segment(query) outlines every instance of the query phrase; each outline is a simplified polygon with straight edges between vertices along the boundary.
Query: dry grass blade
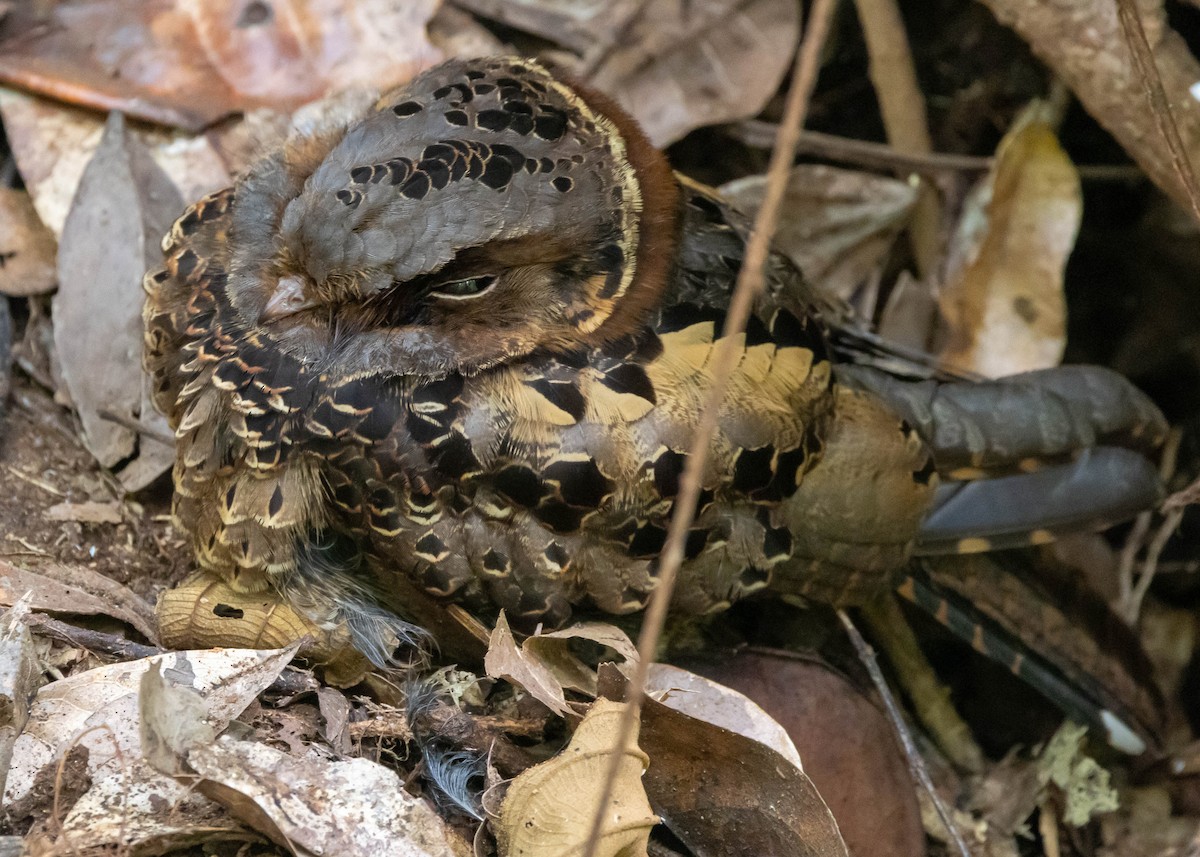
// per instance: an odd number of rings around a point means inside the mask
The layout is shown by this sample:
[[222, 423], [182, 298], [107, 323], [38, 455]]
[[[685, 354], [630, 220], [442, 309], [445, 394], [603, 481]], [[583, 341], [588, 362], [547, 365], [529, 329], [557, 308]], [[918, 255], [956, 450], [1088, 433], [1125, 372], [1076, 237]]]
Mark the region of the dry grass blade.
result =
[[1193, 214], [1200, 222], [1200, 190], [1175, 119], [1140, 17], [1133, 0], [1117, 0], [1118, 17], [1134, 62], [1134, 66], [1149, 98], [1154, 116], [1168, 149], [1172, 163], [1187, 194]]
[[[711, 440], [717, 424], [721, 402], [734, 367], [735, 336], [744, 332], [754, 300], [763, 288], [765, 266], [770, 250], [771, 237], [778, 224], [788, 176], [820, 65], [820, 57], [837, 0], [816, 0], [811, 11], [809, 24], [798, 51], [778, 138], [769, 164], [767, 189], [746, 248], [744, 259], [731, 300], [721, 341], [717, 344], [711, 388], [689, 449], [661, 560], [659, 578], [644, 619], [638, 641], [639, 659], [628, 687], [615, 747], [626, 747], [638, 721], [650, 663], [654, 656], [683, 556], [684, 541], [696, 511]], [[607, 807], [623, 756], [619, 751], [612, 754], [597, 807]], [[604, 818], [601, 812], [595, 814], [583, 857], [595, 857]]]

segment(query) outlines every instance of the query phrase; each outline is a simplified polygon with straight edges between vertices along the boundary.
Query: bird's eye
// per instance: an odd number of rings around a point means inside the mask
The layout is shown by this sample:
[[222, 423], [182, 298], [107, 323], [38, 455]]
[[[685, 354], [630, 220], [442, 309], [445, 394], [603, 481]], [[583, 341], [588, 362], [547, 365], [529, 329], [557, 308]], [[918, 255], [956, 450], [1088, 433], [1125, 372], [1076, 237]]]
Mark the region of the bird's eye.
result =
[[492, 275], [483, 275], [441, 283], [429, 292], [434, 297], [451, 300], [466, 300], [481, 296], [489, 291], [498, 279]]

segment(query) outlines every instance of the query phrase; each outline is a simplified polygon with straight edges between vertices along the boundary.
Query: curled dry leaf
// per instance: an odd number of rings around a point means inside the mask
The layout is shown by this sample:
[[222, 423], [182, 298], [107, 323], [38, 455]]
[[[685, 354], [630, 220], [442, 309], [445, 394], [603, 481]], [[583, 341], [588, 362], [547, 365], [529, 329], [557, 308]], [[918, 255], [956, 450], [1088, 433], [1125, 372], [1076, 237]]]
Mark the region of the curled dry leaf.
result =
[[128, 490], [141, 489], [170, 466], [174, 457], [173, 446], [105, 417], [108, 412], [130, 424], [142, 422], [157, 435], [170, 436], [170, 429], [151, 403], [147, 378], [141, 370], [142, 330], [141, 311], [143, 296], [140, 284], [143, 273], [161, 253], [158, 243], [184, 204], [174, 186], [141, 145], [126, 135], [123, 118], [115, 113], [110, 116], [101, 142], [83, 175], [60, 240], [58, 260], [60, 284], [53, 311], [55, 343], [67, 386], [83, 425], [85, 444], [103, 467], [117, 468], [117, 475]]
[[[626, 704], [598, 698], [580, 724], [567, 747], [555, 757], [522, 773], [510, 784], [495, 827], [500, 856], [549, 857], [581, 852], [590, 833], [612, 753], [618, 751], [618, 727]], [[651, 828], [658, 822], [647, 799], [641, 780], [650, 759], [636, 745], [636, 733], [622, 750], [623, 757], [600, 831], [596, 857], [644, 857]]]
[[1074, 245], [1083, 210], [1079, 176], [1048, 124], [1036, 117], [1036, 105], [1009, 131], [998, 149], [994, 167], [966, 207], [950, 251], [947, 274], [939, 302], [948, 330], [948, 339], [940, 355], [945, 362], [958, 369], [995, 377], [1058, 365], [1064, 352], [1066, 313], [1063, 285], [1065, 265]]
[[[772, 242], [800, 268], [812, 284], [843, 299], [849, 299], [860, 285], [881, 266], [901, 229], [907, 222], [916, 201], [916, 187], [898, 180], [868, 173], [818, 165], [798, 165], [791, 170], [785, 190], [782, 221]], [[766, 186], [766, 176], [751, 176], [724, 184], [719, 191], [736, 207], [752, 217], [761, 205]]]
[[614, 626], [599, 622], [581, 623], [558, 631], [531, 636], [519, 647], [502, 611], [490, 638], [484, 668], [489, 677], [505, 679], [518, 685], [557, 714], [564, 715], [572, 712], [564, 696], [564, 688], [594, 696], [596, 692], [596, 672], [570, 652], [568, 642], [572, 639], [585, 639], [611, 648], [629, 664], [637, 660], [636, 647], [622, 631]]
[[56, 283], [55, 257], [56, 245], [54, 237], [41, 222], [26, 191], [0, 187], [0, 293], [21, 297], [52, 292]]
[[301, 641], [299, 654], [320, 668], [325, 681], [337, 687], [348, 687], [359, 682], [371, 668], [369, 662], [351, 645], [349, 631], [342, 625], [329, 630], [317, 626], [280, 601], [269, 591], [250, 593], [238, 590], [208, 572], [199, 572], [160, 595], [156, 611], [162, 643], [166, 648], [196, 648], [228, 646], [256, 649], [280, 648]]
[[617, 30], [623, 37], [592, 76], [591, 83], [612, 96], [637, 119], [655, 146], [666, 146], [699, 127], [747, 118], [760, 112], [778, 88], [790, 64], [799, 34], [799, 6], [791, 0], [663, 0], [640, 4], [627, 30], [623, 21], [606, 20], [602, 44]]
[[10, 605], [25, 593], [29, 593], [32, 609], [49, 613], [110, 616], [128, 624], [153, 642], [158, 638], [151, 608], [140, 597], [122, 585], [86, 567], [47, 565], [38, 572], [20, 568], [0, 559], [0, 604]]
[[269, 3], [250, 0], [87, 0], [50, 6], [49, 21], [35, 22], [22, 17], [6, 23], [0, 45], [0, 80], [59, 99], [196, 131], [230, 113], [262, 106], [292, 107], [315, 99], [332, 90], [363, 84], [382, 88], [402, 82], [441, 59], [441, 54], [424, 38], [424, 28], [437, 7], [437, 0], [412, 0], [402, 3], [374, 0], [279, 0]]

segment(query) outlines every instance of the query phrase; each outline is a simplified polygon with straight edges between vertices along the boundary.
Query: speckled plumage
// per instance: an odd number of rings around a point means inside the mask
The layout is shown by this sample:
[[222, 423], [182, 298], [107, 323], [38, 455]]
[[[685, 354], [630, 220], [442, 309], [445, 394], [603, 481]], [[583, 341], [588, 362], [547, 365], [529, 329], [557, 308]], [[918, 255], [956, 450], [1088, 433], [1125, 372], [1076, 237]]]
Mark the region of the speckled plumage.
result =
[[[628, 613], [646, 606], [688, 445], [710, 382], [710, 364], [745, 243], [745, 220], [703, 190], [677, 181], [629, 120], [599, 96], [571, 87], [533, 61], [498, 59], [447, 63], [382, 98], [372, 113], [269, 156], [236, 185], [192, 206], [164, 241], [165, 269], [146, 275], [146, 367], [178, 437], [176, 517], [191, 535], [200, 565], [248, 588], [272, 586], [318, 621], [348, 620], [368, 654], [386, 660], [384, 632], [446, 599], [486, 613], [502, 607], [518, 626], [561, 625], [578, 609]], [[837, 384], [818, 297], [784, 258], [776, 256], [740, 347], [675, 598], [676, 610], [704, 614], [773, 585], [829, 601], [852, 600], [887, 587], [914, 547], [937, 488], [935, 423], [972, 430], [977, 420], [934, 389], [928, 397], [870, 367]], [[1024, 445], [976, 461], [989, 467], [1063, 453], [1089, 436], [1090, 417], [1072, 412], [1063, 422], [1032, 427]], [[1129, 434], [1151, 444], [1163, 428], [1154, 407], [1112, 376], [1102, 376], [1124, 409], [1091, 443]]]

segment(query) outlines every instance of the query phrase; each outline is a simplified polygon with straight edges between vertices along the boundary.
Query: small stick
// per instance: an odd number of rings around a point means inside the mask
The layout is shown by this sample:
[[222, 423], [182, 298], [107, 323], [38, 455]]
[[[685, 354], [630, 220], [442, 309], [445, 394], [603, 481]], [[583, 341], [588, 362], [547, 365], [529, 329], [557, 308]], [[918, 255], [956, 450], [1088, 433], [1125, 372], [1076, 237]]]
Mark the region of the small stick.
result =
[[865, 641], [845, 611], [839, 610], [838, 615], [861, 661], [867, 670], [884, 703], [889, 718], [902, 745], [911, 774], [929, 796], [955, 847], [962, 857], [971, 857], [968, 847], [960, 832], [953, 823], [950, 813], [935, 788], [917, 748], [905, 725], [897, 705], [878, 666], [874, 650]]
[[121, 426], [137, 433], [142, 436], [167, 446], [173, 446], [176, 441], [173, 437], [143, 424], [137, 420], [106, 409], [99, 409], [96, 414], [104, 420]]
[[727, 313], [726, 322], [712, 362], [712, 382], [691, 441], [665, 543], [660, 558], [659, 577], [644, 617], [638, 641], [639, 658], [626, 691], [626, 700], [582, 857], [595, 857], [614, 784], [639, 719], [649, 667], [654, 658], [684, 551], [684, 542], [696, 512], [705, 469], [722, 402], [735, 365], [735, 335], [744, 331], [755, 299], [763, 288], [771, 238], [778, 224], [796, 145], [820, 67], [820, 54], [830, 27], [836, 0], [814, 0], [806, 31], [798, 49], [777, 142], [771, 157], [763, 203], [755, 219]]

